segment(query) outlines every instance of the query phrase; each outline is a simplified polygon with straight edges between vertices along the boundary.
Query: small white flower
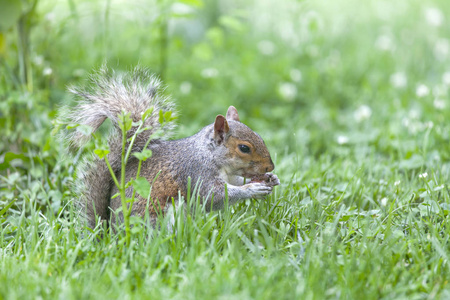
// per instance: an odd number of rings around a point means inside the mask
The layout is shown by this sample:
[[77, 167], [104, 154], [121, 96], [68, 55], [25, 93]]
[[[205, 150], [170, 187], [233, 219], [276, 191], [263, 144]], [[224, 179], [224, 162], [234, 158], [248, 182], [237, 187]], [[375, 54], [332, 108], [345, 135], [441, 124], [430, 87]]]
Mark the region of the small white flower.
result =
[[419, 178], [426, 178], [428, 175], [426, 171], [425, 173], [419, 174]]
[[346, 144], [349, 142], [349, 138], [347, 136], [339, 135], [337, 138], [337, 143], [341, 145]]
[[295, 41], [297, 38], [297, 32], [295, 29], [293, 24], [289, 22], [281, 22], [280, 27], [280, 36], [283, 40], [287, 41], [291, 41], [291, 45], [292, 45], [292, 41]]
[[39, 55], [38, 55], [34, 57], [34, 62], [37, 66], [41, 66], [43, 64], [44, 60], [43, 56]]
[[191, 92], [192, 84], [190, 82], [186, 81], [185, 81], [180, 84], [180, 90], [182, 94], [189, 94]]
[[381, 185], [386, 185], [387, 183], [385, 180], [381, 179], [379, 181], [380, 186]]
[[258, 43], [258, 48], [260, 52], [264, 55], [270, 56], [274, 54], [275, 52], [275, 44], [272, 42], [268, 40], [263, 40]]
[[425, 11], [425, 16], [427, 23], [433, 26], [438, 27], [442, 25], [444, 20], [444, 15], [441, 10], [440, 10], [437, 8], [427, 8]]
[[409, 127], [410, 123], [410, 120], [408, 118], [404, 117], [402, 120], [402, 125], [405, 127]]
[[47, 67], [43, 69], [43, 76], [49, 76], [51, 75], [53, 71], [50, 67]]
[[45, 19], [49, 21], [49, 22], [53, 22], [55, 19], [55, 13], [51, 12], [50, 12], [45, 15]]
[[382, 35], [378, 37], [375, 43], [375, 46], [379, 49], [383, 51], [387, 51], [390, 50], [394, 48], [393, 42], [390, 36], [386, 35]]
[[445, 85], [450, 86], [450, 71], [445, 72], [442, 76], [442, 81]]
[[292, 81], [297, 82], [301, 82], [302, 78], [302, 74], [300, 70], [296, 69], [291, 69], [290, 74], [290, 78], [291, 76]]
[[412, 109], [408, 112], [408, 114], [409, 118], [414, 119], [418, 119], [420, 117], [421, 113], [418, 109], [414, 108]]
[[421, 85], [418, 85], [416, 89], [416, 94], [418, 98], [419, 96], [419, 98], [427, 96], [430, 92], [429, 88], [425, 85], [423, 84], [419, 84]]
[[450, 51], [450, 44], [449, 40], [441, 38], [442, 39], [437, 40], [434, 47], [434, 54], [437, 60], [443, 61], [444, 60], [447, 58]]
[[426, 128], [430, 128], [430, 129], [434, 127], [434, 123], [431, 121], [427, 121], [429, 122], [425, 122], [425, 124], [424, 124]]
[[394, 88], [402, 88], [406, 87], [407, 83], [407, 78], [404, 72], [399, 72], [392, 74], [390, 77], [390, 82]]
[[388, 201], [388, 198], [384, 197], [385, 198], [382, 198], [380, 202], [382, 206], [386, 206]]
[[394, 185], [397, 186], [402, 182], [399, 180], [398, 180], [394, 182]]
[[354, 117], [357, 122], [361, 122], [362, 121], [370, 118], [372, 113], [372, 111], [370, 107], [366, 105], [361, 105], [354, 113]]
[[285, 100], [292, 101], [295, 97], [297, 94], [297, 88], [293, 83], [287, 82], [283, 82], [285, 83], [281, 83], [278, 89], [278, 90], [280, 94]]
[[436, 98], [433, 103], [434, 107], [437, 109], [441, 110], [445, 108], [446, 106], [445, 100]]
[[212, 78], [217, 77], [219, 73], [217, 69], [213, 68], [206, 68], [201, 71], [201, 76], [205, 78]]

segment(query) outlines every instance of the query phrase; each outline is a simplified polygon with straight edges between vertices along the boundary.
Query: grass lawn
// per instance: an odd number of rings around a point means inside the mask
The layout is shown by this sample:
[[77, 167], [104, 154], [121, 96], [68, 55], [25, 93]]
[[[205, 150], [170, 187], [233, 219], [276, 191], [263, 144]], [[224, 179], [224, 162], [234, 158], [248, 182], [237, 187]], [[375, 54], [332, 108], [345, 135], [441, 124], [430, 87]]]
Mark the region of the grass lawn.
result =
[[[19, 16], [9, 25], [0, 20], [0, 231], [0, 299], [400, 299], [450, 299], [450, 191], [450, 7], [446, 1], [292, 1], [151, 1], [150, 5], [135, 1], [66, 1], [40, 0], [10, 7]], [[175, 213], [175, 231], [166, 230], [167, 219], [160, 219], [162, 230], [151, 230], [135, 219], [130, 246], [124, 243], [124, 237], [107, 234], [99, 240], [103, 228], [85, 229], [73, 205], [77, 198], [72, 187], [77, 181], [75, 169], [79, 158], [65, 155], [64, 146], [51, 130], [60, 105], [71, 102], [65, 86], [83, 81], [86, 73], [106, 60], [112, 68], [123, 69], [139, 64], [152, 67], [168, 85], [167, 92], [177, 100], [179, 113], [177, 137], [189, 136], [211, 122], [230, 105], [237, 106], [241, 119], [264, 138], [274, 161], [281, 184], [266, 200], [248, 200], [225, 210], [206, 214], [197, 207], [193, 214]]]

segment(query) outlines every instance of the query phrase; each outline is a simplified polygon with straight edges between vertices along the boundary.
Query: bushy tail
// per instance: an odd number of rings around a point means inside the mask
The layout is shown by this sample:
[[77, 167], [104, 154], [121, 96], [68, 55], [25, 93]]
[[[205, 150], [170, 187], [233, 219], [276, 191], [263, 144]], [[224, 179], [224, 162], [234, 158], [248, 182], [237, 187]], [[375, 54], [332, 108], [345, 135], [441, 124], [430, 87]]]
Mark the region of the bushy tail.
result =
[[[142, 119], [142, 115], [153, 105], [154, 109], [150, 117], [145, 120], [144, 127], [150, 128], [139, 133], [134, 142], [133, 151], [141, 151], [151, 135], [160, 130], [162, 138], [168, 138], [174, 126], [174, 122], [170, 122], [161, 127], [159, 120], [159, 112], [174, 111], [174, 105], [167, 96], [162, 95], [163, 87], [160, 80], [145, 69], [137, 67], [133, 71], [126, 73], [115, 73], [104, 66], [98, 71], [90, 75], [90, 84], [84, 87], [72, 87], [68, 89], [77, 96], [76, 106], [72, 108], [66, 108], [62, 115], [63, 123], [85, 125], [90, 126], [94, 133], [108, 117], [114, 125], [108, 139], [110, 150], [107, 158], [113, 170], [117, 175], [121, 165], [122, 137], [118, 122], [121, 112], [129, 113], [134, 123]], [[78, 169], [76, 186], [79, 197], [78, 204], [84, 212], [89, 226], [95, 227], [95, 215], [99, 216], [101, 220], [109, 220], [109, 214], [110, 192], [113, 181], [105, 161], [93, 156], [85, 159]], [[77, 130], [65, 131], [63, 138], [68, 141], [71, 148], [80, 148], [91, 136], [85, 134], [86, 130], [79, 130], [86, 126], [80, 126]], [[128, 133], [128, 137], [133, 135], [137, 128], [133, 127]]]

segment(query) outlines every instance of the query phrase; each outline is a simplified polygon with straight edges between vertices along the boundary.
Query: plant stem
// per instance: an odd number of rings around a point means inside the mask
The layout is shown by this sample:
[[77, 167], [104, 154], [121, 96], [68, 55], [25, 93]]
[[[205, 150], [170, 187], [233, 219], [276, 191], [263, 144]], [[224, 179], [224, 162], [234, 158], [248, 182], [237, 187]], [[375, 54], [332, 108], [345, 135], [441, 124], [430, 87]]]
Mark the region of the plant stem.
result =
[[[127, 131], [124, 129], [122, 129], [122, 142], [121, 165], [121, 180], [119, 189], [120, 191], [124, 222], [125, 223], [126, 239], [126, 244], [130, 245], [131, 240], [130, 219], [132, 207], [134, 202], [135, 194], [134, 190], [131, 198], [129, 207], [128, 208], [126, 194], [125, 195], [126, 187], [126, 165], [132, 150], [135, 139], [141, 128], [143, 124], [141, 123], [133, 135], [126, 151], [125, 150], [127, 142]], [[115, 179], [116, 185], [117, 183], [117, 179]]]
[[130, 217], [128, 213], [127, 201], [125, 193], [125, 177], [126, 171], [125, 173], [126, 163], [125, 156], [126, 139], [127, 141], [126, 134], [126, 130], [122, 130], [122, 142], [121, 165], [121, 174], [120, 191], [122, 206], [126, 235], [126, 243], [129, 247], [131, 241], [130, 230]]
[[107, 160], [107, 156], [105, 156], [105, 161], [112, 177], [114, 182], [119, 189], [120, 187], [120, 185], [110, 164], [108, 158]]

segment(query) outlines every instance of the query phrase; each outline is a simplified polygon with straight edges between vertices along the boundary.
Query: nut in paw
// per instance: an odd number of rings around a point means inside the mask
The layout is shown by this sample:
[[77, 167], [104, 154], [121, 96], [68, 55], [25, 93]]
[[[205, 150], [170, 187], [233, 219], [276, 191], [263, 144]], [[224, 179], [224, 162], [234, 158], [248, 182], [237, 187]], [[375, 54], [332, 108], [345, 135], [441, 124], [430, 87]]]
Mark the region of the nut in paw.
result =
[[267, 186], [275, 186], [280, 184], [280, 182], [278, 178], [275, 174], [271, 173], [266, 173], [264, 174], [258, 175], [251, 178], [251, 183], [256, 182], [263, 183]]

